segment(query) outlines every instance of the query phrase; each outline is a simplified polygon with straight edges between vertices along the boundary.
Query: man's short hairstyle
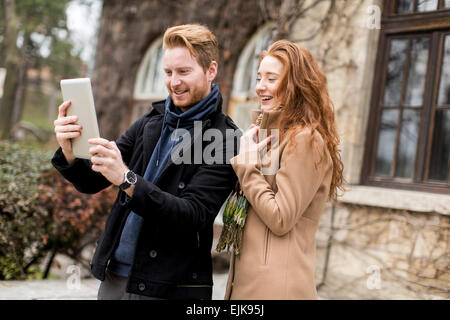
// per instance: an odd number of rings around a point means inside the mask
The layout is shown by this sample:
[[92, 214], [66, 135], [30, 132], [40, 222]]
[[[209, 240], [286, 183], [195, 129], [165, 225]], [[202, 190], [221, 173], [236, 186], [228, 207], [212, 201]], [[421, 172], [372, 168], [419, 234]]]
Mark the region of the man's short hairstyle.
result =
[[168, 28], [166, 31], [163, 38], [163, 49], [179, 47], [186, 47], [190, 52], [193, 57], [195, 57], [198, 62], [205, 72], [209, 67], [212, 61], [218, 61], [218, 43], [216, 38], [212, 32], [205, 26], [197, 24], [187, 24]]

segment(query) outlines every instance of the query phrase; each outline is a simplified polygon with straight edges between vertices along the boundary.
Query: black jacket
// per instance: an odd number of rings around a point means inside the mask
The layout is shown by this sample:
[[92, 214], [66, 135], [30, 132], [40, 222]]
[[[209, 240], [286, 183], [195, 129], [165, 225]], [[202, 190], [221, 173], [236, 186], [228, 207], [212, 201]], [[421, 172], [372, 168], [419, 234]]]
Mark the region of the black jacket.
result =
[[[221, 112], [222, 99], [219, 99], [215, 110], [206, 116], [202, 123], [203, 131], [209, 128], [219, 129], [223, 136], [223, 164], [175, 164], [170, 160], [154, 185], [142, 178], [152, 153], [160, 136], [164, 115], [164, 101], [153, 103], [153, 110], [135, 122], [116, 142], [126, 165], [137, 174], [138, 178], [132, 198], [128, 198], [124, 192], [120, 191], [107, 219], [104, 231], [98, 243], [91, 265], [92, 274], [99, 280], [105, 280], [105, 270], [109, 261], [118, 245], [123, 227], [131, 210], [143, 217], [143, 223], [138, 239], [133, 263], [128, 277], [127, 292], [154, 297], [173, 299], [212, 299], [212, 270], [211, 251], [213, 236], [213, 222], [221, 206], [235, 185], [237, 179], [229, 161], [237, 152], [238, 137], [231, 137], [233, 150], [226, 152], [226, 129], [238, 129], [233, 121]], [[92, 171], [90, 160], [77, 159], [69, 166], [60, 148], [51, 160], [54, 167], [82, 193], [96, 193], [109, 186], [110, 182], [100, 174]], [[209, 143], [214, 143], [214, 138], [212, 142], [202, 142], [203, 151]]]

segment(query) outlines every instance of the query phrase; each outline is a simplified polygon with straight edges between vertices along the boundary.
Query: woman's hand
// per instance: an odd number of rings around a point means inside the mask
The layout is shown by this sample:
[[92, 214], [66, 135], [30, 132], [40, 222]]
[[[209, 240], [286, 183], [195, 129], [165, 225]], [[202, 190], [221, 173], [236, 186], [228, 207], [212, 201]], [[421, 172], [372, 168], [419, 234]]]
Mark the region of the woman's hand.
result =
[[256, 125], [252, 124], [248, 130], [244, 134], [240, 139], [240, 145], [239, 154], [244, 154], [249, 152], [253, 152], [258, 153], [263, 150], [274, 137], [275, 136], [270, 136], [266, 138], [260, 142], [258, 142], [259, 138], [259, 132], [260, 128]]

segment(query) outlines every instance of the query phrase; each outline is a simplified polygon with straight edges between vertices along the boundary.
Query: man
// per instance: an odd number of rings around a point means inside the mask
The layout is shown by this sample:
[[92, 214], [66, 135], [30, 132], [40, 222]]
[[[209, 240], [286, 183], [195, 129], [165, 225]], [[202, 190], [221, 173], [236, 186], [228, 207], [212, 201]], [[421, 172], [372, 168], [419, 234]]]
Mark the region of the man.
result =
[[[193, 134], [201, 120], [201, 133], [211, 128], [222, 133], [224, 149], [226, 146], [226, 130], [237, 129], [232, 120], [221, 112], [222, 97], [216, 84], [212, 84], [217, 74], [218, 46], [216, 38], [206, 27], [199, 25], [184, 25], [167, 29], [163, 39], [165, 80], [170, 96], [164, 101], [154, 102], [152, 111], [138, 120], [115, 142], [102, 139], [91, 139], [91, 160], [76, 159], [72, 153], [71, 139], [80, 135], [82, 128], [76, 124], [76, 117], [66, 117], [66, 111], [71, 102], [64, 102], [59, 108], [59, 115], [55, 123], [56, 136], [60, 146], [52, 160], [53, 166], [82, 193], [96, 193], [112, 184], [120, 188], [91, 263], [91, 271], [101, 282], [98, 299], [212, 299], [212, 270], [211, 251], [214, 219], [224, 201], [235, 185], [237, 179], [228, 161], [238, 150], [216, 150], [226, 158], [209, 165], [201, 158], [200, 162], [185, 161], [181, 163], [174, 161], [174, 151], [181, 145], [190, 147], [180, 153], [195, 150], [192, 159], [198, 159], [198, 153], [204, 151], [208, 144], [203, 143], [200, 149], [196, 151], [199, 140]], [[236, 147], [237, 141], [233, 140], [232, 146]]]

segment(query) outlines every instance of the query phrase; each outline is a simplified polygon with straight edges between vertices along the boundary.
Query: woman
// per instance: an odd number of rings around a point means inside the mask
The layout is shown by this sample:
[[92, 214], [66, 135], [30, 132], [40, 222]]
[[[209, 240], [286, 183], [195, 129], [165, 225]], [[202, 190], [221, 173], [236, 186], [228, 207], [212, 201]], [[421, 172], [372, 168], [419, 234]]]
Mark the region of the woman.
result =
[[[256, 90], [261, 103], [261, 110], [252, 113], [254, 123], [241, 139], [240, 153], [230, 161], [238, 177], [243, 194], [249, 204], [238, 255], [233, 254], [225, 299], [317, 299], [314, 277], [315, 267], [315, 237], [321, 213], [327, 200], [336, 198], [338, 189], [343, 190], [342, 181], [343, 166], [338, 149], [339, 140], [334, 119], [334, 110], [327, 91], [326, 78], [309, 50], [287, 40], [280, 40], [271, 45], [269, 49], [261, 54]], [[267, 128], [269, 137], [257, 140], [263, 130]], [[249, 161], [256, 149], [258, 154], [257, 161]]]

